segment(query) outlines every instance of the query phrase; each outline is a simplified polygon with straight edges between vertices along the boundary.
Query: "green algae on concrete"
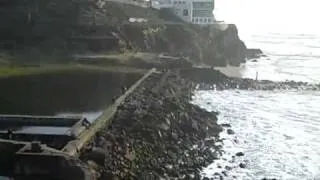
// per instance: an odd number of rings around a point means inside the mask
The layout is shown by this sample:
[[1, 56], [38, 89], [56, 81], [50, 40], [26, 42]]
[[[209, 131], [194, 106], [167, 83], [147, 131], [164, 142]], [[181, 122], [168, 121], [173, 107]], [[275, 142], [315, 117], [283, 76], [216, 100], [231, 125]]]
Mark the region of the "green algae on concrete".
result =
[[133, 68], [129, 67], [113, 66], [97, 66], [91, 65], [71, 64], [61, 65], [63, 64], [59, 65], [55, 65], [33, 66], [6, 66], [0, 67], [0, 78], [3, 78], [15, 76], [22, 76], [42, 74], [57, 73], [68, 71], [78, 71], [76, 70], [85, 71], [96, 71], [109, 72], [130, 73], [143, 73], [146, 71], [142, 69]]

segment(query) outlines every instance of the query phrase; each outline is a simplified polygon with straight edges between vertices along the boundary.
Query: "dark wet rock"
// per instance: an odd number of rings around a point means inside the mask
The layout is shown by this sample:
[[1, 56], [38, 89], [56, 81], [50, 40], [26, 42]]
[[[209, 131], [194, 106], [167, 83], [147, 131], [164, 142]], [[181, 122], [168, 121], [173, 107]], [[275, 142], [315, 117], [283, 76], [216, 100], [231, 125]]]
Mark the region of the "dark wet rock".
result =
[[[204, 143], [204, 145], [210, 147], [211, 146], [212, 148], [215, 144], [215, 140], [213, 139], [209, 139], [208, 141], [207, 139]], [[214, 153], [213, 153], [214, 155], [216, 154]]]
[[244, 163], [240, 163], [239, 166], [241, 168], [246, 168], [246, 164]]
[[237, 151], [236, 156], [244, 156], [244, 153], [242, 152], [238, 152]]
[[90, 169], [92, 169], [96, 171], [99, 169], [99, 165], [94, 162], [95, 161], [88, 160], [86, 163]]
[[222, 174], [227, 177], [228, 176], [227, 171], [222, 171]]
[[197, 132], [199, 130], [198, 123], [194, 120], [192, 120], [192, 125], [191, 125], [193, 129], [195, 129]]
[[164, 123], [163, 123], [159, 125], [159, 128], [162, 130], [166, 131], [170, 129], [170, 126], [168, 124]]
[[101, 148], [95, 147], [93, 148], [92, 148], [85, 154], [84, 159], [88, 161], [91, 161], [97, 164], [102, 165], [104, 164], [105, 155], [105, 150]]
[[195, 173], [194, 176], [194, 180], [201, 180], [201, 175], [199, 173]]
[[236, 133], [231, 129], [227, 129], [227, 133], [230, 135], [232, 135]]
[[235, 161], [235, 156], [232, 156], [232, 159], [228, 161], [231, 163], [234, 163]]
[[230, 128], [232, 126], [229, 124], [219, 124], [223, 127]]
[[202, 180], [209, 180], [211, 179], [207, 177], [203, 177]]
[[194, 176], [190, 174], [186, 174], [188, 175], [185, 175], [184, 180], [189, 180], [194, 178]]
[[176, 160], [177, 158], [176, 152], [175, 154], [174, 152], [169, 150], [167, 154], [168, 154], [168, 155], [172, 160]]
[[232, 169], [230, 166], [225, 166], [225, 168], [228, 172], [229, 171]]
[[246, 55], [248, 59], [258, 58], [264, 55], [263, 54], [263, 53], [261, 49], [247, 49], [247, 51]]
[[[320, 90], [320, 84], [315, 85], [311, 84], [292, 81], [282, 82], [276, 82], [265, 80], [257, 81], [253, 79], [237, 78], [228, 77], [216, 70], [209, 68], [193, 68], [191, 69], [184, 69], [182, 72], [182, 77], [186, 79], [194, 81], [198, 89], [203, 90], [208, 90], [212, 89], [219, 90], [232, 89], [255, 90], [275, 90], [277, 89], [282, 90], [295, 89], [316, 90]], [[211, 85], [214, 84], [214, 86]]]

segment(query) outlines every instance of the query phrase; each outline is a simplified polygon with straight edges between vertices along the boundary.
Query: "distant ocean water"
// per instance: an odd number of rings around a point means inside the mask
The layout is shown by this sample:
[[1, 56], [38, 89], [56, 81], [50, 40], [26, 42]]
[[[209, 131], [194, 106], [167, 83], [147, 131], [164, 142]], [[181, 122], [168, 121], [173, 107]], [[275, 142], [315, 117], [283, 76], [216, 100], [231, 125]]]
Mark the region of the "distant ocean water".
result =
[[[192, 102], [210, 111], [220, 111], [219, 123], [230, 123], [236, 135], [229, 135], [225, 132], [222, 133], [224, 153], [221, 160], [217, 161], [204, 170], [207, 175], [211, 176], [216, 172], [220, 173], [225, 170], [225, 166], [231, 167], [224, 179], [254, 180], [265, 178], [271, 178], [297, 180], [301, 179], [320, 180], [320, 91], [295, 91], [291, 90], [285, 91], [260, 91], [227, 90], [223, 91], [197, 91]], [[216, 0], [215, 15], [217, 19], [236, 24], [238, 28], [240, 37], [249, 48], [260, 48], [267, 56], [255, 62], [248, 62], [240, 68], [242, 77], [255, 78], [255, 74], [259, 71], [259, 79], [265, 79], [277, 81], [293, 80], [298, 81], [306, 81], [312, 83], [320, 83], [320, 26], [317, 22], [317, 18], [320, 17], [320, 11], [316, 10], [320, 7], [320, 1], [314, 0], [299, 1], [294, 0]], [[232, 156], [240, 151], [246, 155], [232, 160]], [[238, 163], [245, 163], [247, 168], [240, 168]]]
[[268, 79], [277, 81], [290, 80], [314, 82], [320, 83], [320, 24], [318, 23], [320, 1], [314, 0], [307, 0], [303, 1], [297, 0], [234, 0], [216, 0], [216, 7], [214, 14], [218, 20], [223, 20], [228, 23], [233, 23], [237, 25], [240, 37], [249, 48], [260, 48], [269, 57], [260, 59], [258, 62], [249, 62], [242, 66], [242, 70], [243, 76], [251, 78], [255, 77], [256, 72], [259, 72], [259, 78], [264, 79]]

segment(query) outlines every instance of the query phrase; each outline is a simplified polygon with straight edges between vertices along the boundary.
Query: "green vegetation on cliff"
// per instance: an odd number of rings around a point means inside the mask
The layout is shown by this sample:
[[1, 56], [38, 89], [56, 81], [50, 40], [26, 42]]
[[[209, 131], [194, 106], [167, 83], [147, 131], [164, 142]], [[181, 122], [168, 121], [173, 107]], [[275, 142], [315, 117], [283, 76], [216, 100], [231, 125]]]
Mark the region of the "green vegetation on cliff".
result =
[[1, 66], [0, 69], [0, 78], [3, 78], [15, 76], [22, 76], [40, 74], [48, 74], [65, 72], [76, 71], [84, 71], [88, 72], [92, 71], [99, 72], [117, 72], [132, 73], [136, 73], [141, 74], [145, 73], [145, 70], [136, 68], [115, 66], [110, 67], [85, 65], [68, 64], [53, 65], [48, 64], [46, 65], [36, 67], [8, 66]]

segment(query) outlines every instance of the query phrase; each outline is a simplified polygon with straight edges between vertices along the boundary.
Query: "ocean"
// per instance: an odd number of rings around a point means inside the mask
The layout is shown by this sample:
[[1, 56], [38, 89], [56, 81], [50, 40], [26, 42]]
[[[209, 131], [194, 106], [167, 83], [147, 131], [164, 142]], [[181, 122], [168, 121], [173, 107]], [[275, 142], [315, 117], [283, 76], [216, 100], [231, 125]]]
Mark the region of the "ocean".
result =
[[297, 0], [283, 0], [279, 1], [273, 0], [216, 0], [216, 7], [214, 14], [217, 20], [223, 20], [228, 23], [233, 23], [237, 25], [240, 37], [249, 48], [260, 48], [268, 57], [260, 59], [258, 62], [249, 62], [241, 66], [241, 72], [244, 77], [254, 78], [257, 71], [260, 79], [268, 79], [278, 81], [291, 80], [302, 81], [306, 81], [315, 83], [320, 82], [320, 26], [317, 22], [317, 18], [320, 17], [320, 13], [317, 9], [320, 5], [320, 1], [314, 0], [299, 1]]
[[[224, 174], [224, 179], [236, 179], [253, 180], [265, 178], [288, 179], [297, 180], [301, 179], [320, 180], [320, 91], [290, 90], [259, 91], [231, 90], [222, 91], [196, 91], [192, 102], [209, 111], [220, 111], [219, 123], [229, 123], [236, 134], [230, 135], [225, 132], [221, 133], [223, 152], [221, 159], [215, 162], [204, 170], [204, 174], [213, 177], [214, 173]], [[255, 78], [257, 71], [260, 79], [266, 79], [276, 81], [284, 81], [288, 80], [301, 81], [312, 83], [320, 83], [320, 26], [316, 21], [320, 14], [319, 8], [320, 1], [314, 0], [299, 1], [295, 0], [216, 0], [216, 8], [214, 12], [217, 20], [223, 20], [228, 23], [233, 23], [237, 25], [240, 37], [249, 48], [260, 48], [268, 56], [243, 64], [239, 69], [239, 73], [242, 77]], [[244, 152], [244, 157], [232, 157], [238, 152]], [[240, 163], [245, 164], [245, 168], [239, 168]]]

